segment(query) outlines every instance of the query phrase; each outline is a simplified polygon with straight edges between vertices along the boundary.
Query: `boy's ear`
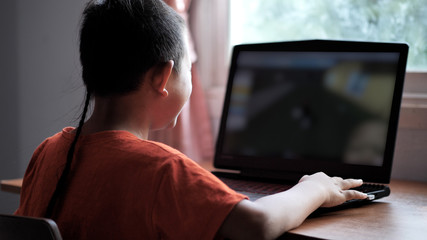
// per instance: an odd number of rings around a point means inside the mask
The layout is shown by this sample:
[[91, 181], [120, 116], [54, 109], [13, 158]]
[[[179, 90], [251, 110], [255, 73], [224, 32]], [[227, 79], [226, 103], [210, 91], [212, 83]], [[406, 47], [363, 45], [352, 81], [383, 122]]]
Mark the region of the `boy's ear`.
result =
[[160, 94], [165, 97], [168, 96], [168, 92], [166, 88], [166, 85], [173, 72], [174, 61], [173, 60], [169, 60], [169, 61], [163, 64], [159, 64], [153, 67], [149, 71], [149, 78], [151, 86], [154, 90], [156, 92]]

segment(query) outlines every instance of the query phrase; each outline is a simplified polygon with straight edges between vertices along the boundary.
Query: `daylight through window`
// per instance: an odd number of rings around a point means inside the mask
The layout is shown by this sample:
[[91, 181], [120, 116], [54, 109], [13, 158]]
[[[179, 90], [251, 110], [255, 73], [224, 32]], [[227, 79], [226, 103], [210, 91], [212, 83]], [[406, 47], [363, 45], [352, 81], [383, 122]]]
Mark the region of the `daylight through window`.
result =
[[427, 0], [345, 0], [300, 0], [296, 1], [286, 0], [230, 0], [230, 46], [243, 43], [313, 39], [359, 40], [368, 41], [405, 42], [410, 46], [407, 69], [411, 71], [427, 71]]

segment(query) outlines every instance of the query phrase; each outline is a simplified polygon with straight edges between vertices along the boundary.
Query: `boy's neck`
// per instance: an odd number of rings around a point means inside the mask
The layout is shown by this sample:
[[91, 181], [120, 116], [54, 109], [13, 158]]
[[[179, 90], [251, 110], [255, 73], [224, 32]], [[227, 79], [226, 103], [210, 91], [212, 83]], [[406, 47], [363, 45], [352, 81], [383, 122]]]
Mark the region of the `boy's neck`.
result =
[[102, 98], [100, 97], [95, 97], [95, 106], [92, 115], [85, 123], [82, 129], [82, 135], [85, 135], [98, 132], [112, 130], [124, 130], [129, 132], [141, 139], [147, 139], [149, 130], [149, 119], [146, 118], [146, 115], [144, 110], [143, 101], [134, 99], [131, 94], [126, 96]]

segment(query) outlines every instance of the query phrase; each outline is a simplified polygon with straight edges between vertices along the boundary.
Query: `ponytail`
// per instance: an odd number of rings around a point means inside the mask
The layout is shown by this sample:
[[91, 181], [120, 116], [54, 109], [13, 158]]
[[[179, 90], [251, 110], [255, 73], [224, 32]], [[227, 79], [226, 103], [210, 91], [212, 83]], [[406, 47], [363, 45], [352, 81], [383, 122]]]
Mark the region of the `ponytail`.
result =
[[79, 137], [81, 133], [82, 129], [87, 113], [89, 106], [91, 94], [88, 90], [86, 92], [85, 103], [81, 118], [80, 119], [79, 124], [76, 130], [75, 136], [72, 142], [68, 151], [67, 156], [66, 162], [63, 170], [59, 179], [55, 190], [48, 204], [46, 212], [45, 217], [49, 218], [52, 216], [52, 212], [56, 202], [60, 194], [64, 189], [66, 187], [65, 182], [68, 175], [70, 171], [76, 145]]

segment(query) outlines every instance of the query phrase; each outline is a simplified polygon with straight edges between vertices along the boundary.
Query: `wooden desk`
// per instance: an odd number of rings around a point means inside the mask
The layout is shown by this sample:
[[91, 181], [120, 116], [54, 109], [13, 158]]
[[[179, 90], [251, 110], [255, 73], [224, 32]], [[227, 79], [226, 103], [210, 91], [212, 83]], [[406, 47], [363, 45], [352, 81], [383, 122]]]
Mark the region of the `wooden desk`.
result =
[[390, 183], [391, 195], [385, 198], [375, 201], [370, 204], [359, 207], [321, 214], [317, 216], [309, 218], [299, 227], [284, 235], [292, 239], [309, 239], [313, 238], [330, 239], [364, 239], [362, 240], [377, 239], [399, 240], [422, 239], [427, 239], [427, 183], [407, 181], [394, 180]]
[[22, 179], [13, 179], [9, 180], [1, 180], [1, 191], [9, 192], [14, 193], [15, 193], [19, 194], [21, 190], [22, 184]]
[[[365, 240], [376, 239], [401, 240], [422, 239], [426, 239], [427, 231], [427, 183], [409, 181], [393, 180], [390, 185], [391, 191], [390, 196], [356, 208], [352, 208], [333, 212], [325, 213], [308, 218], [301, 226], [285, 234], [282, 239], [361, 239]], [[1, 180], [1, 187], [2, 191], [19, 193], [22, 183], [22, 179], [15, 179], [13, 180]]]

